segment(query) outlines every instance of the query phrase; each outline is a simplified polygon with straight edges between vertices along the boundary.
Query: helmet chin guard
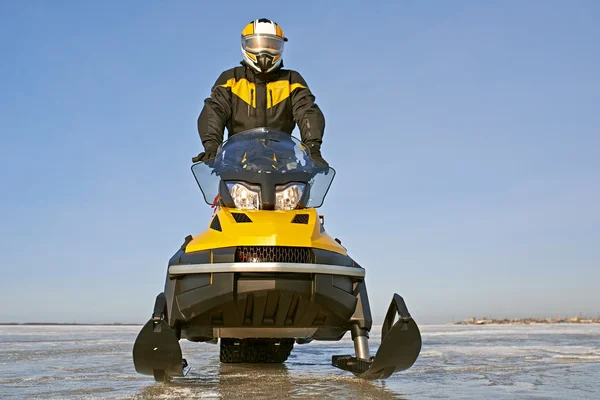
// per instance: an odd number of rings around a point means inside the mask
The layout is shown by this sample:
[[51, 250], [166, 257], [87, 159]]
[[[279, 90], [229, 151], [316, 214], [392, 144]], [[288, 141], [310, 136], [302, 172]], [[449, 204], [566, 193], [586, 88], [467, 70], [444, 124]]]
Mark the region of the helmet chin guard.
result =
[[274, 67], [274, 57], [268, 54], [260, 54], [257, 58], [257, 64], [258, 66], [261, 70], [266, 72], [270, 70]]

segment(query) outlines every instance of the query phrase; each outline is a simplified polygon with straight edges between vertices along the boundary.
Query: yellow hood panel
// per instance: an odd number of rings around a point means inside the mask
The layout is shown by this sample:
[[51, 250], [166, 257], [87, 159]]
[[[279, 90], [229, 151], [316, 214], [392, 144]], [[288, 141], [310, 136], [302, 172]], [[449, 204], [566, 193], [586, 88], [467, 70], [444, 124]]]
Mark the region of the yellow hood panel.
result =
[[[212, 218], [218, 217], [222, 232], [211, 228], [195, 236], [186, 248], [187, 253], [197, 251], [236, 246], [288, 246], [316, 248], [347, 255], [346, 250], [325, 232], [321, 232], [321, 225], [318, 214], [315, 209], [296, 210], [290, 211], [260, 210], [246, 210], [230, 209], [223, 207]], [[231, 213], [245, 213], [253, 222], [237, 222]], [[308, 224], [292, 223], [293, 218], [299, 214], [308, 214]]]

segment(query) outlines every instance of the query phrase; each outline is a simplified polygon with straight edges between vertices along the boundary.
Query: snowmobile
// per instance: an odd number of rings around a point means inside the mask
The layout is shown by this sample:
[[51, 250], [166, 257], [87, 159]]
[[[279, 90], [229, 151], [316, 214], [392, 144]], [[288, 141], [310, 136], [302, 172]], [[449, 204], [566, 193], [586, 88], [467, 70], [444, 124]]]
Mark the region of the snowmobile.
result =
[[133, 348], [133, 362], [138, 373], [154, 376], [158, 382], [186, 375], [190, 367], [182, 355], [179, 340], [219, 343], [221, 363], [281, 363], [286, 361], [295, 344], [302, 345], [314, 340], [339, 341], [350, 330], [356, 354], [332, 356], [332, 365], [366, 379], [385, 379], [395, 372], [408, 369], [414, 364], [421, 350], [421, 334], [402, 297], [395, 293], [382, 325], [381, 342], [375, 356], [371, 356], [368, 342], [372, 321], [365, 280], [365, 269], [349, 256], [339, 239], [331, 237], [325, 229], [323, 216], [315, 210], [322, 205], [336, 172], [333, 168], [314, 162], [300, 140], [288, 134], [265, 128], [260, 128], [233, 135], [220, 146], [214, 160], [193, 163], [191, 169], [206, 202], [215, 209], [206, 230], [194, 237], [187, 236], [182, 246], [169, 261], [164, 291], [156, 297], [153, 313], [138, 335]]

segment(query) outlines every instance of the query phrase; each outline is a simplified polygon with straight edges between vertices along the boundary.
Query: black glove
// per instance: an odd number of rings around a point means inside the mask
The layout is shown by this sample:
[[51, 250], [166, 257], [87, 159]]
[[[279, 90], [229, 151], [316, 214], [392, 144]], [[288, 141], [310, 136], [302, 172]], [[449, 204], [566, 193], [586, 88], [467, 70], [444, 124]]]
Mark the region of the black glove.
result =
[[319, 154], [311, 155], [311, 157], [313, 161], [321, 166], [328, 167], [329, 165], [326, 160], [324, 160], [320, 153]]
[[214, 148], [210, 147], [205, 149], [205, 152], [201, 152], [198, 156], [192, 158], [192, 162], [196, 163], [199, 162], [205, 162], [207, 161], [215, 158], [217, 153], [217, 148]]
[[328, 167], [329, 165], [323, 158], [321, 154], [320, 148], [320, 144], [315, 142], [311, 142], [313, 143], [308, 143], [307, 146], [309, 150], [311, 158], [315, 164], [319, 164], [318, 167]]

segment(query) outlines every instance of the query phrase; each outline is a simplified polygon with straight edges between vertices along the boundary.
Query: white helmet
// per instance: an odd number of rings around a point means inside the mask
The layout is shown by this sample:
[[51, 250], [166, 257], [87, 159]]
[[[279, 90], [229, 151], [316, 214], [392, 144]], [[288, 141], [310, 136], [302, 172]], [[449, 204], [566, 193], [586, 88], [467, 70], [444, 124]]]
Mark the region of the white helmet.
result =
[[266, 18], [262, 18], [250, 22], [243, 30], [241, 34], [241, 47], [244, 60], [246, 64], [258, 72], [266, 73], [274, 70], [279, 67], [282, 61], [282, 56], [284, 44], [287, 40], [278, 24]]

